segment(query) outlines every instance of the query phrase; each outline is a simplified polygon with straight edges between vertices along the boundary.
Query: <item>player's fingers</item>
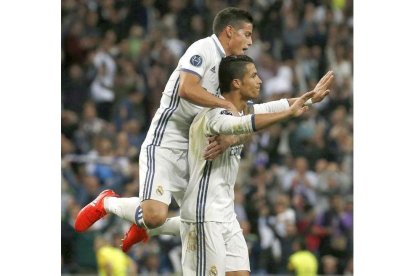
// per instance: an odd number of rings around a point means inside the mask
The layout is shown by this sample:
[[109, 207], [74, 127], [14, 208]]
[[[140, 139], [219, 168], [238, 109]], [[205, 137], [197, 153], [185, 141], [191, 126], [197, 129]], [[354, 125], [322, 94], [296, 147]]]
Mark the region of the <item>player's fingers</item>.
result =
[[216, 140], [218, 136], [212, 136], [208, 137], [208, 142], [210, 143]]
[[323, 84], [325, 84], [329, 83], [331, 79], [333, 76], [333, 71], [329, 71], [324, 75], [323, 80]]
[[207, 145], [206, 149], [207, 151], [210, 150], [218, 145], [218, 142], [217, 141], [213, 141]]
[[326, 81], [321, 87], [322, 90], [325, 90], [332, 84], [333, 76], [330, 76]]
[[327, 81], [327, 87], [329, 87], [332, 83], [334, 79], [334, 76], [332, 75], [330, 75]]
[[204, 158], [207, 158], [211, 156], [217, 154], [215, 153], [221, 151], [216, 148], [211, 148], [213, 149], [206, 150], [203, 155], [204, 155]]
[[204, 158], [206, 158], [211, 154], [211, 150], [205, 150], [203, 154]]
[[333, 73], [332, 69], [331, 71], [330, 69], [325, 75], [324, 77], [328, 77], [332, 75]]
[[310, 98], [314, 96], [316, 93], [315, 91], [312, 91], [305, 93], [302, 97], [305, 101]]
[[211, 154], [205, 159], [209, 160], [213, 160], [218, 156], [220, 155], [220, 152], [215, 152]]
[[321, 81], [324, 83], [328, 80], [332, 73], [332, 71], [328, 71], [322, 78]]
[[215, 147], [211, 149], [207, 152], [205, 154], [205, 158], [212, 159], [213, 159], [221, 153], [221, 147], [217, 146], [218, 147]]

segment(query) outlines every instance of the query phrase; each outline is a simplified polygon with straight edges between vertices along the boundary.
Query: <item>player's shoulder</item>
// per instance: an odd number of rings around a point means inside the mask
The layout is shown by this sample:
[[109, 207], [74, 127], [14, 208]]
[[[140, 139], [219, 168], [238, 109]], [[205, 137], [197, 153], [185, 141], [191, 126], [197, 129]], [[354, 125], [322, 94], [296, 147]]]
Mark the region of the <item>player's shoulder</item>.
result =
[[232, 112], [224, 108], [220, 108], [216, 107], [217, 108], [210, 108], [207, 110], [205, 115], [211, 118], [211, 117], [222, 116], [233, 116]]
[[203, 45], [208, 45], [212, 43], [213, 43], [212, 38], [209, 36], [202, 38], [194, 42], [190, 45], [190, 47], [192, 46], [197, 47]]
[[210, 50], [213, 49], [212, 44], [213, 42], [211, 37], [206, 37], [204, 38], [199, 40], [191, 44], [188, 49], [187, 52], [199, 52], [203, 54], [204, 55], [213, 55], [214, 52]]

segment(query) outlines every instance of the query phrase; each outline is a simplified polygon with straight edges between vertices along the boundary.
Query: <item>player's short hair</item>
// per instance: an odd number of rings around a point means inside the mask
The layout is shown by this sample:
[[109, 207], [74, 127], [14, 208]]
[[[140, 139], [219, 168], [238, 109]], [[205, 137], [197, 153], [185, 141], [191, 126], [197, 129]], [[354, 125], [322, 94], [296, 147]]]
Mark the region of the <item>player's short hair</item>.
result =
[[229, 7], [220, 11], [215, 17], [213, 23], [213, 32], [217, 37], [223, 31], [226, 26], [231, 25], [237, 28], [240, 24], [245, 22], [254, 24], [253, 23], [253, 18], [251, 14], [247, 11], [237, 8], [233, 7]]
[[232, 56], [227, 56], [222, 59], [219, 66], [219, 85], [221, 93], [226, 93], [231, 91], [231, 82], [235, 79], [243, 79], [243, 77], [246, 73], [247, 70], [246, 67], [247, 64], [254, 63], [252, 59], [246, 55], [230, 55]]

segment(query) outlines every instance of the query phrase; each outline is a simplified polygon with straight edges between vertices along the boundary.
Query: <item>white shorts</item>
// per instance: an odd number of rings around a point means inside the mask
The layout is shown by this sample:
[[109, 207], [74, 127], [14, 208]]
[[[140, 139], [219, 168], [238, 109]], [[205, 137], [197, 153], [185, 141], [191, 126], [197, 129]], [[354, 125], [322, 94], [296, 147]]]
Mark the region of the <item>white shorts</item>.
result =
[[182, 241], [182, 264], [184, 276], [205, 275], [224, 276], [226, 272], [233, 271], [250, 271], [250, 266], [247, 245], [238, 222], [236, 219], [232, 222], [211, 222], [197, 223], [181, 222], [180, 232]]
[[165, 148], [157, 146], [149, 145], [141, 148], [139, 159], [139, 174], [140, 184], [139, 195], [142, 200], [153, 199], [164, 203], [168, 205], [171, 203], [171, 196], [175, 196], [174, 197], [180, 207], [183, 196], [188, 184], [189, 175], [188, 170], [187, 150]]

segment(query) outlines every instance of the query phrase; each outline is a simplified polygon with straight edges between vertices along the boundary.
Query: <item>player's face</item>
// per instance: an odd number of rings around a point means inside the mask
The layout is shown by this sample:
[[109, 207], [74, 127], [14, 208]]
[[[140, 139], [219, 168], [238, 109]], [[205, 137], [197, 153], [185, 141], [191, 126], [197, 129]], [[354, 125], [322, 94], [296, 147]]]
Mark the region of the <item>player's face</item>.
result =
[[257, 70], [254, 64], [250, 63], [246, 65], [246, 72], [242, 80], [242, 84], [241, 87], [240, 92], [245, 100], [254, 99], [255, 99], [259, 96], [261, 87], [262, 81], [258, 75], [257, 74]]
[[232, 34], [230, 39], [229, 42], [230, 55], [244, 55], [246, 50], [252, 45], [252, 37], [253, 25], [250, 23], [242, 22], [238, 27], [230, 26], [231, 28], [231, 34]]

